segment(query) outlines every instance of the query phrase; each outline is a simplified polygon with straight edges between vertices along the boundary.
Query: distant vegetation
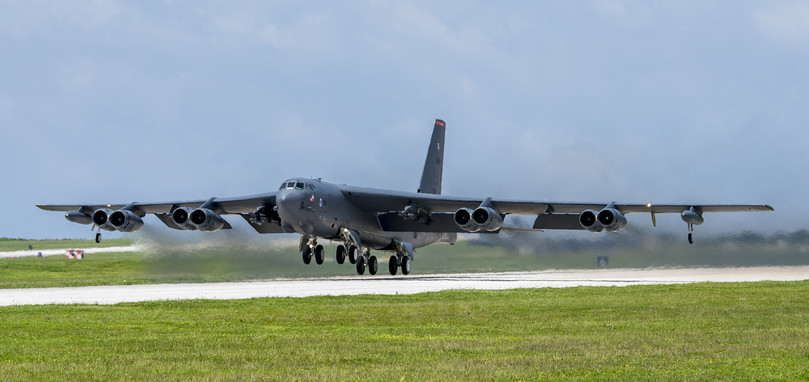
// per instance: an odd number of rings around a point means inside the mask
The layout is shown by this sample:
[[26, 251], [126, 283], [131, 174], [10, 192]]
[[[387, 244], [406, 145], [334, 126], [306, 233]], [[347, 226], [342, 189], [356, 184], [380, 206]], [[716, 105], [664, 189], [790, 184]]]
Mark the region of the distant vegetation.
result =
[[[505, 248], [522, 255], [544, 257], [543, 266], [553, 268], [563, 267], [584, 268], [595, 267], [597, 256], [608, 256], [610, 267], [653, 267], [730, 266], [798, 265], [809, 265], [809, 231], [803, 230], [787, 233], [762, 234], [753, 232], [707, 236], [698, 236], [694, 245], [687, 244], [684, 235], [664, 234], [629, 228], [625, 232], [603, 235], [578, 235], [562, 237], [540, 234], [502, 233], [498, 235], [476, 235], [469, 240], [470, 245]], [[585, 259], [582, 263], [570, 258]]]

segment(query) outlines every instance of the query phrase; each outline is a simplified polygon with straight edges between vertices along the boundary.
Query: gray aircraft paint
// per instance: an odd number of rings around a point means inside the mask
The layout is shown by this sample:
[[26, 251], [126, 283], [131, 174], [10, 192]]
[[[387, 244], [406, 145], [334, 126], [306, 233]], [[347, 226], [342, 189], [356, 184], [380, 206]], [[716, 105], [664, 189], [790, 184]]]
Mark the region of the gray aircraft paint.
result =
[[441, 120], [436, 120], [425, 162], [420, 185], [418, 192], [422, 193], [437, 194], [441, 194], [442, 179], [445, 136], [446, 123]]

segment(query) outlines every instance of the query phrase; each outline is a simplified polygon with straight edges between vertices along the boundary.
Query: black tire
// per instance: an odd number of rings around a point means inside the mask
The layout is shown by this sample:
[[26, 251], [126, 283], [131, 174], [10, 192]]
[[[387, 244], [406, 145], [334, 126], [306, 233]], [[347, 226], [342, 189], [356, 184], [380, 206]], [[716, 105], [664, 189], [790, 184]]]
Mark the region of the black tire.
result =
[[348, 256], [350, 263], [355, 264], [356, 264], [358, 256], [358, 250], [356, 246], [355, 245], [351, 245], [348, 250]]
[[310, 246], [306, 245], [301, 251], [302, 257], [304, 264], [310, 264], [312, 255], [312, 251]]
[[411, 268], [411, 261], [409, 257], [410, 256], [403, 256], [401, 260], [401, 267], [403, 275], [407, 275], [410, 274]]
[[323, 264], [324, 260], [324, 249], [322, 245], [317, 245], [315, 249], [314, 255], [316, 263], [319, 265]]
[[346, 251], [345, 246], [341, 245], [340, 244], [337, 248], [336, 255], [336, 260], [338, 264], [344, 264], [344, 263], [346, 259]]
[[96, 233], [95, 237], [95, 241], [96, 243], [100, 243], [101, 241], [102, 236], [100, 232], [98, 233]]
[[357, 272], [359, 275], [363, 275], [365, 271], [366, 267], [366, 260], [364, 256], [359, 256], [356, 260], [356, 268]]
[[389, 264], [389, 270], [390, 274], [395, 276], [397, 274], [399, 266], [398, 260], [397, 256], [391, 256]]
[[693, 235], [692, 233], [688, 233], [688, 240], [689, 244], [693, 244], [694, 243], [693, 239]]
[[376, 256], [370, 256], [368, 259], [368, 268], [369, 272], [371, 275], [375, 275], [377, 273], [378, 269], [378, 264]]

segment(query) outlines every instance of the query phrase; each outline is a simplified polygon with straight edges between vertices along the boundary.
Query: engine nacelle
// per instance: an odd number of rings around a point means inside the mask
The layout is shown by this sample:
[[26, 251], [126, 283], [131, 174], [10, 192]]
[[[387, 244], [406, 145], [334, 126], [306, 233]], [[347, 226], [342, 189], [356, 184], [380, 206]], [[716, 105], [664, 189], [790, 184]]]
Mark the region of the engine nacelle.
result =
[[80, 224], [85, 224], [85, 225], [93, 223], [93, 217], [82, 212], [78, 211], [71, 211], [65, 214], [65, 218], [69, 221]]
[[109, 215], [109, 223], [116, 229], [121, 232], [133, 232], [139, 230], [144, 224], [142, 219], [137, 215], [131, 211], [127, 210], [117, 210]]
[[175, 224], [180, 228], [184, 230], [197, 230], [197, 226], [192, 223], [190, 216], [193, 212], [192, 208], [184, 207], [179, 207], [172, 212], [172, 219]]
[[503, 225], [503, 219], [494, 209], [487, 207], [478, 207], [472, 214], [472, 220], [478, 225], [480, 230], [493, 231], [499, 230]]
[[92, 219], [93, 223], [101, 229], [108, 231], [115, 231], [116, 229], [109, 220], [109, 215], [113, 213], [114, 211], [110, 209], [106, 208], [96, 210], [93, 214]]
[[587, 230], [591, 232], [600, 232], [604, 230], [604, 226], [598, 221], [597, 216], [597, 212], [589, 209], [582, 212], [579, 216], [579, 222], [582, 227]]
[[619, 211], [613, 208], [605, 208], [598, 213], [597, 217], [598, 223], [600, 223], [606, 231], [611, 232], [618, 232], [624, 229], [627, 225], [627, 220], [625, 216]]
[[699, 225], [703, 223], [705, 219], [701, 215], [696, 209], [692, 207], [688, 210], [682, 212], [681, 215], [682, 220], [689, 224], [695, 225]]
[[215, 213], [211, 210], [206, 208], [199, 208], [190, 213], [190, 220], [195, 225], [198, 230], [206, 232], [212, 232], [217, 231], [223, 228], [225, 224], [225, 222], [223, 218]]
[[460, 208], [455, 212], [454, 219], [455, 223], [463, 230], [467, 232], [478, 232], [481, 228], [472, 218], [473, 210], [466, 208]]

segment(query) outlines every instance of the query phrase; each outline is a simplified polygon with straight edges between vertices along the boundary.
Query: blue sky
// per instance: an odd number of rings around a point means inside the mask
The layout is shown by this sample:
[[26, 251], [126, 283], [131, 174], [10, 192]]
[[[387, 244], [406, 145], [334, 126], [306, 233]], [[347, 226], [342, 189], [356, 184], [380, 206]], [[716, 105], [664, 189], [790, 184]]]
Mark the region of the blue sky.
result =
[[[339, 183], [404, 190], [416, 189], [433, 120], [442, 117], [448, 124], [444, 180], [444, 194], [517, 199], [675, 203], [770, 203], [777, 213], [709, 215], [701, 228], [714, 233], [746, 229], [768, 232], [806, 228], [809, 101], [809, 3], [796, 1], [547, 1], [505, 2], [439, 1], [266, 2], [150, 1], [0, 1], [0, 166], [3, 176], [0, 237], [90, 237], [89, 229], [33, 207], [37, 203], [145, 202], [245, 195], [273, 190], [287, 177], [312, 176]], [[678, 216], [658, 218], [664, 229], [686, 230]], [[630, 224], [648, 225], [648, 217], [630, 217]]]

